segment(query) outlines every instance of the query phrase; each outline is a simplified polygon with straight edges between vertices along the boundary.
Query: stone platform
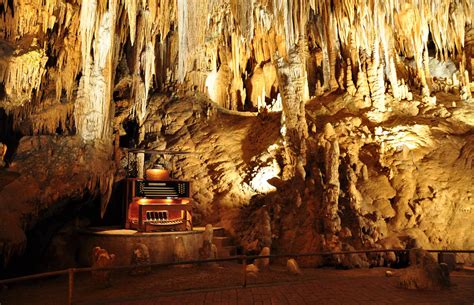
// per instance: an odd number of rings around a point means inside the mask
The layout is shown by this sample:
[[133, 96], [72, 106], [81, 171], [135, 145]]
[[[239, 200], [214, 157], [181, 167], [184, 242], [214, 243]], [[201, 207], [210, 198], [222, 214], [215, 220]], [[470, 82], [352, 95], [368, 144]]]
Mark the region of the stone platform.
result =
[[[182, 238], [188, 255], [190, 260], [198, 260], [198, 250], [202, 245], [202, 234], [204, 231], [204, 227], [196, 227], [191, 231], [167, 232], [139, 232], [135, 230], [124, 229], [116, 227], [93, 227], [86, 230], [81, 231], [80, 236], [79, 264], [86, 266], [90, 266], [92, 249], [97, 246], [104, 248], [110, 253], [116, 255], [116, 265], [126, 265], [130, 264], [130, 258], [136, 244], [141, 243], [146, 245], [150, 252], [150, 258], [152, 263], [168, 263], [174, 261], [174, 252], [176, 240]], [[214, 236], [221, 236], [225, 233], [221, 227], [214, 227]]]

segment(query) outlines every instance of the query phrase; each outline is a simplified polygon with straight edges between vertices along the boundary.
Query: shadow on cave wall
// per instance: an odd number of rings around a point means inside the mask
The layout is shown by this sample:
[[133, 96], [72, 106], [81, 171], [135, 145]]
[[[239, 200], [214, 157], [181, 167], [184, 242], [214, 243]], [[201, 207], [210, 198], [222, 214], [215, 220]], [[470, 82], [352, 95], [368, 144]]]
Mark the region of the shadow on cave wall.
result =
[[27, 243], [23, 254], [13, 256], [6, 266], [0, 265], [1, 278], [6, 278], [35, 273], [69, 268], [77, 266], [80, 243], [77, 242], [81, 231], [87, 227], [102, 226], [122, 226], [124, 217], [123, 202], [123, 190], [122, 185], [125, 181], [119, 181], [114, 183], [114, 190], [105, 214], [103, 218], [100, 217], [100, 197], [87, 193], [83, 194], [82, 198], [60, 200], [54, 205], [40, 213], [38, 217], [39, 221], [35, 222], [30, 229], [26, 231]]
[[249, 120], [251, 123], [246, 137], [242, 141], [242, 157], [245, 163], [249, 164], [252, 158], [259, 155], [263, 152], [266, 151], [269, 146], [277, 142], [277, 141], [280, 136], [280, 123], [281, 113], [260, 113], [256, 119]]
[[97, 217], [100, 217], [99, 206], [100, 199], [93, 199], [85, 195], [83, 199], [77, 200], [63, 200], [41, 213], [38, 221], [26, 232], [27, 240], [27, 244], [22, 255], [16, 255], [12, 257], [7, 266], [0, 270], [2, 277], [10, 277], [41, 272], [48, 270], [56, 270], [75, 266], [76, 257], [78, 232], [79, 228], [98, 221]]

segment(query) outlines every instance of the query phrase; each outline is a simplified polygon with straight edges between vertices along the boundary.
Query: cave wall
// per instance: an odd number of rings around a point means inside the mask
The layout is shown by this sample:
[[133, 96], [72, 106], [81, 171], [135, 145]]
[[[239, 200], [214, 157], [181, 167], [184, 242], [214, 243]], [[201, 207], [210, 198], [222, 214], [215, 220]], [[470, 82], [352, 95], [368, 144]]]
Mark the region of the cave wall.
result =
[[[427, 247], [471, 248], [472, 210], [472, 110], [474, 31], [472, 24], [474, 5], [472, 0], [401, 1], [389, 2], [274, 0], [164, 0], [128, 1], [0, 0], [0, 142], [7, 143], [7, 169], [3, 170], [0, 207], [7, 211], [0, 241], [4, 257], [20, 252], [26, 241], [25, 234], [43, 214], [65, 198], [103, 197], [100, 212], [104, 215], [113, 182], [123, 176], [121, 146], [194, 151], [198, 153], [179, 162], [178, 176], [193, 180], [196, 222], [223, 224], [244, 246], [270, 246], [280, 251], [306, 251], [354, 247], [405, 246], [413, 239]], [[10, 203], [23, 178], [35, 187]], [[59, 196], [55, 185], [78, 176], [75, 186], [63, 183]], [[88, 167], [89, 161], [105, 165]]]
[[[404, 248], [416, 243], [425, 248], [471, 249], [473, 245], [472, 232], [474, 223], [472, 219], [473, 202], [471, 186], [474, 178], [472, 120], [466, 120], [474, 111], [472, 105], [452, 106], [453, 95], [443, 96], [450, 106], [424, 107], [418, 108], [411, 102], [395, 102], [389, 119], [377, 124], [370, 121], [370, 111], [352, 108], [353, 97], [347, 94], [315, 99], [306, 104], [307, 132], [305, 138], [305, 163], [302, 167], [303, 176], [296, 175], [289, 179], [284, 172], [287, 160], [284, 133], [278, 130], [282, 114], [261, 114], [255, 117], [236, 112], [207, 111], [208, 103], [195, 97], [174, 100], [164, 97], [150, 100], [156, 111], [167, 114], [167, 122], [158, 130], [149, 130], [149, 147], [160, 149], [187, 150], [197, 152], [194, 156], [177, 160], [176, 176], [193, 181], [193, 198], [195, 202], [195, 220], [204, 224], [206, 220], [223, 226], [248, 250], [258, 250], [265, 246], [284, 253], [375, 248]], [[376, 264], [395, 263], [395, 257], [377, 258], [376, 262], [365, 256], [361, 260]], [[416, 115], [407, 113], [406, 106], [417, 110]], [[321, 261], [308, 259], [308, 263], [328, 263]], [[149, 120], [150, 126], [157, 126], [156, 121]]]

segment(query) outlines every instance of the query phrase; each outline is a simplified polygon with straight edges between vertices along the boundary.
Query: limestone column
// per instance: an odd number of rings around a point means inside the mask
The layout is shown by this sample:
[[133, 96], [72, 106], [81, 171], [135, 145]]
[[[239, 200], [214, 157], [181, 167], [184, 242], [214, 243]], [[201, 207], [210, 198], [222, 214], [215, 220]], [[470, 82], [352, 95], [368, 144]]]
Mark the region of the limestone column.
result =
[[282, 128], [282, 132], [285, 142], [285, 165], [283, 171], [283, 179], [288, 180], [296, 176], [304, 179], [305, 175], [304, 167], [306, 164], [306, 147], [305, 140], [308, 135], [305, 114], [304, 91], [306, 83], [306, 73], [303, 52], [301, 45], [305, 43], [301, 43], [294, 47], [290, 48], [287, 58], [278, 58], [276, 62], [279, 87], [282, 98], [282, 101], [284, 121]]
[[338, 214], [339, 207], [338, 206], [338, 202], [340, 189], [339, 174], [339, 164], [340, 150], [337, 136], [331, 124], [327, 123], [324, 129], [324, 133], [321, 144], [324, 150], [324, 167], [325, 172], [323, 206], [323, 216], [324, 232], [327, 234], [335, 234], [341, 230], [341, 221]]

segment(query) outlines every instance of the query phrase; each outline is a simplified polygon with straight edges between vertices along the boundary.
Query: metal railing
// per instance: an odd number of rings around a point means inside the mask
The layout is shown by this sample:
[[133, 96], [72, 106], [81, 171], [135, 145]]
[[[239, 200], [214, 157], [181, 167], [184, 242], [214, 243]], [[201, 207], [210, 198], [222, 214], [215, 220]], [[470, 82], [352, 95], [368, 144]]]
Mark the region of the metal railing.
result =
[[[67, 305], [73, 305], [74, 291], [75, 273], [81, 273], [101, 271], [124, 270], [128, 270], [147, 267], [166, 267], [180, 265], [201, 264], [231, 261], [242, 261], [242, 270], [243, 274], [242, 278], [242, 287], [247, 288], [247, 262], [251, 260], [270, 258], [294, 258], [303, 257], [326, 256], [359, 254], [397, 252], [409, 252], [409, 249], [371, 249], [369, 250], [359, 250], [349, 251], [327, 252], [302, 253], [294, 254], [278, 254], [262, 256], [258, 255], [244, 255], [234, 256], [227, 258], [203, 260], [196, 260], [182, 261], [167, 263], [159, 263], [140, 265], [115, 266], [100, 268], [87, 267], [83, 268], [71, 268], [63, 270], [42, 273], [1, 280], [0, 281], [0, 285], [4, 285], [31, 280], [63, 275], [68, 275], [68, 298]], [[436, 253], [461, 253], [474, 254], [474, 250], [426, 250], [427, 252]]]

